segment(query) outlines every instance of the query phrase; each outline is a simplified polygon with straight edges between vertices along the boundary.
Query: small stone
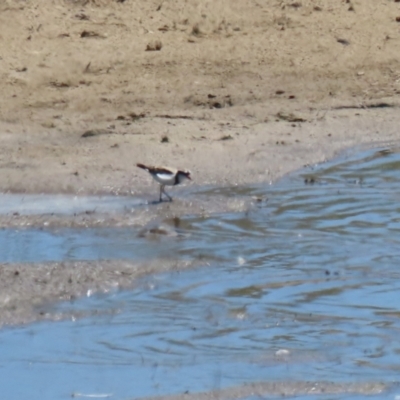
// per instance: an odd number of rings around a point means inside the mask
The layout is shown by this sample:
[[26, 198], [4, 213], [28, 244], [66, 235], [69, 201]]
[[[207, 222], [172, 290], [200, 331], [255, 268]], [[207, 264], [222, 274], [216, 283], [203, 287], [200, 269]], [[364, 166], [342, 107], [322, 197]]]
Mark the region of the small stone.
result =
[[146, 51], [160, 51], [162, 48], [162, 42], [159, 40], [154, 40], [156, 41], [152, 41], [147, 44]]

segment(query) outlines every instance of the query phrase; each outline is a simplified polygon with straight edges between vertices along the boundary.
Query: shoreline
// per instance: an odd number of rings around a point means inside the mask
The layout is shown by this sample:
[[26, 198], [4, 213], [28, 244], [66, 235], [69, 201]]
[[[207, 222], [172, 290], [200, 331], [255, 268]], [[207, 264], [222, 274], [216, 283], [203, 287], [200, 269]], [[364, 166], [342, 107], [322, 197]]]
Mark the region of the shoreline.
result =
[[279, 120], [260, 122], [254, 118], [239, 119], [233, 116], [226, 122], [207, 120], [176, 120], [168, 143], [162, 143], [160, 131], [165, 122], [150, 117], [137, 122], [136, 129], [146, 133], [129, 135], [122, 133], [103, 133], [96, 136], [82, 138], [80, 133], [57, 132], [25, 133], [17, 132], [21, 125], [13, 125], [12, 129], [7, 129], [0, 122], [0, 136], [3, 140], [3, 147], [0, 153], [0, 186], [5, 193], [97, 195], [117, 195], [150, 196], [157, 191], [155, 184], [147, 174], [135, 167], [136, 162], [158, 165], [166, 165], [192, 170], [194, 185], [234, 186], [253, 183], [274, 182], [286, 174], [308, 164], [320, 163], [332, 158], [345, 149], [362, 145], [372, 146], [376, 143], [395, 143], [400, 141], [400, 134], [396, 128], [400, 123], [397, 107], [391, 108], [378, 108], [358, 110], [345, 109], [324, 111], [324, 116], [318, 119], [316, 111], [307, 116], [306, 109], [288, 115], [292, 117], [301, 115], [305, 122], [290, 122]]
[[[96, 293], [106, 293], [111, 290], [128, 290], [135, 285], [136, 280], [144, 275], [178, 271], [202, 266], [197, 262], [182, 262], [178, 260], [163, 260], [155, 259], [148, 262], [132, 262], [117, 260], [101, 261], [17, 263], [3, 264], [0, 267], [2, 278], [2, 295], [0, 299], [0, 326], [12, 326], [40, 321], [48, 321], [50, 317], [43, 311], [47, 304], [69, 300], [82, 296], [89, 291]], [[193, 189], [186, 188], [191, 194], [182, 198], [176, 197], [172, 203], [150, 204], [144, 199], [140, 211], [103, 213], [104, 214], [50, 215], [43, 214], [21, 215], [1, 215], [0, 219], [3, 229], [41, 229], [50, 230], [60, 228], [75, 228], [79, 229], [108, 227], [123, 228], [134, 228], [145, 235], [162, 225], [162, 221], [179, 218], [187, 214], [202, 215], [209, 215], [216, 212], [242, 212], [248, 210], [256, 204], [256, 200], [247, 195], [228, 199], [224, 196], [212, 196], [196, 195], [200, 185]], [[396, 135], [388, 129], [382, 141], [374, 137], [374, 131], [367, 132], [367, 138], [372, 138], [352, 146], [341, 147], [341, 143], [335, 143], [329, 150], [339, 156], [341, 152], [344, 157], [359, 150], [372, 149], [376, 143], [379, 147], [392, 147], [399, 144], [400, 132], [396, 132], [396, 125], [389, 121]], [[146, 187], [142, 194], [157, 198], [154, 184], [150, 189]], [[296, 162], [302, 162], [306, 164], [315, 164], [306, 158], [298, 158]], [[354, 134], [353, 140], [358, 140], [362, 128]], [[274, 154], [276, 160], [285, 155]], [[51, 315], [50, 320], [57, 320], [57, 316]], [[291, 170], [286, 173], [292, 173], [297, 170]], [[367, 118], [363, 125], [369, 123]], [[267, 180], [268, 186], [272, 182]], [[163, 235], [170, 234], [166, 231]]]

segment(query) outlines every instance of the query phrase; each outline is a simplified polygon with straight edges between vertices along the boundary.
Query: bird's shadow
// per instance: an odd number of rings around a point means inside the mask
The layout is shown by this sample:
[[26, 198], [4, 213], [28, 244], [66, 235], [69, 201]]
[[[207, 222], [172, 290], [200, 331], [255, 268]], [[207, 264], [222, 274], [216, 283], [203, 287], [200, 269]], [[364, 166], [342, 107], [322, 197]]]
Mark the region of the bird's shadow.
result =
[[158, 205], [164, 203], [172, 203], [173, 200], [171, 199], [169, 200], [156, 200], [148, 201], [147, 204], [150, 205]]

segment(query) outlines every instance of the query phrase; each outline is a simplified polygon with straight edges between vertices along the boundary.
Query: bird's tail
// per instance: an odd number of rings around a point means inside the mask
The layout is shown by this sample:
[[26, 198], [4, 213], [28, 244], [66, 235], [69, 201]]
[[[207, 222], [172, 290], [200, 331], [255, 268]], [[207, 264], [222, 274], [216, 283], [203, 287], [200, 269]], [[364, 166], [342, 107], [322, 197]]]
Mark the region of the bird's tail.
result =
[[139, 163], [137, 163], [136, 166], [147, 171], [149, 171], [149, 168], [143, 164]]

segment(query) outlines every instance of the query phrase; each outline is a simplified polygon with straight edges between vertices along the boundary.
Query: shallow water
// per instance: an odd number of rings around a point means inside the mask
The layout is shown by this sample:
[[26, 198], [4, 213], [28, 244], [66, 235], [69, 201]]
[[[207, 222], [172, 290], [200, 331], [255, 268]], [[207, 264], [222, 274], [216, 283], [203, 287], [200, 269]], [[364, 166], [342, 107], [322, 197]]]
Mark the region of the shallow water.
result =
[[1, 200], [0, 205], [0, 214], [6, 214], [11, 213], [25, 215], [43, 214], [47, 215], [52, 214], [63, 214], [65, 215], [96, 212], [100, 213], [105, 212], [119, 212], [127, 210], [144, 203], [139, 199], [126, 196], [86, 196], [42, 194], [37, 194], [0, 193]]
[[[32, 235], [27, 241], [27, 260], [55, 259], [146, 258], [163, 255], [206, 260], [209, 266], [196, 270], [156, 275], [141, 280], [135, 290], [96, 296], [58, 305], [46, 310], [59, 316], [79, 314], [80, 318], [56, 323], [41, 323], [0, 331], [1, 367], [0, 383], [6, 398], [28, 398], [33, 391], [41, 394], [40, 399], [69, 398], [73, 393], [94, 394], [109, 394], [116, 399], [212, 390], [247, 382], [269, 380], [397, 383], [400, 370], [400, 269], [398, 261], [400, 254], [400, 153], [383, 149], [364, 152], [299, 172], [284, 179], [276, 185], [204, 190], [202, 195], [235, 196], [267, 196], [269, 201], [259, 203], [246, 213], [217, 214], [207, 218], [190, 216], [164, 223], [175, 235], [157, 235], [154, 239], [128, 228], [77, 230], [0, 232], [0, 249], [14, 242], [17, 248], [1, 252], [4, 261], [14, 262], [18, 245], [15, 236], [5, 243], [4, 235]], [[328, 398], [359, 398], [363, 396], [346, 394]], [[388, 398], [385, 393], [373, 398]]]
[[143, 240], [142, 235], [134, 228], [92, 228], [82, 229], [64, 228], [47, 230], [41, 229], [6, 229], [0, 230], [0, 262], [44, 262], [70, 260], [99, 260], [112, 259], [147, 260], [156, 256], [163, 257], [173, 256], [177, 247], [175, 241], [161, 237], [148, 241]]

